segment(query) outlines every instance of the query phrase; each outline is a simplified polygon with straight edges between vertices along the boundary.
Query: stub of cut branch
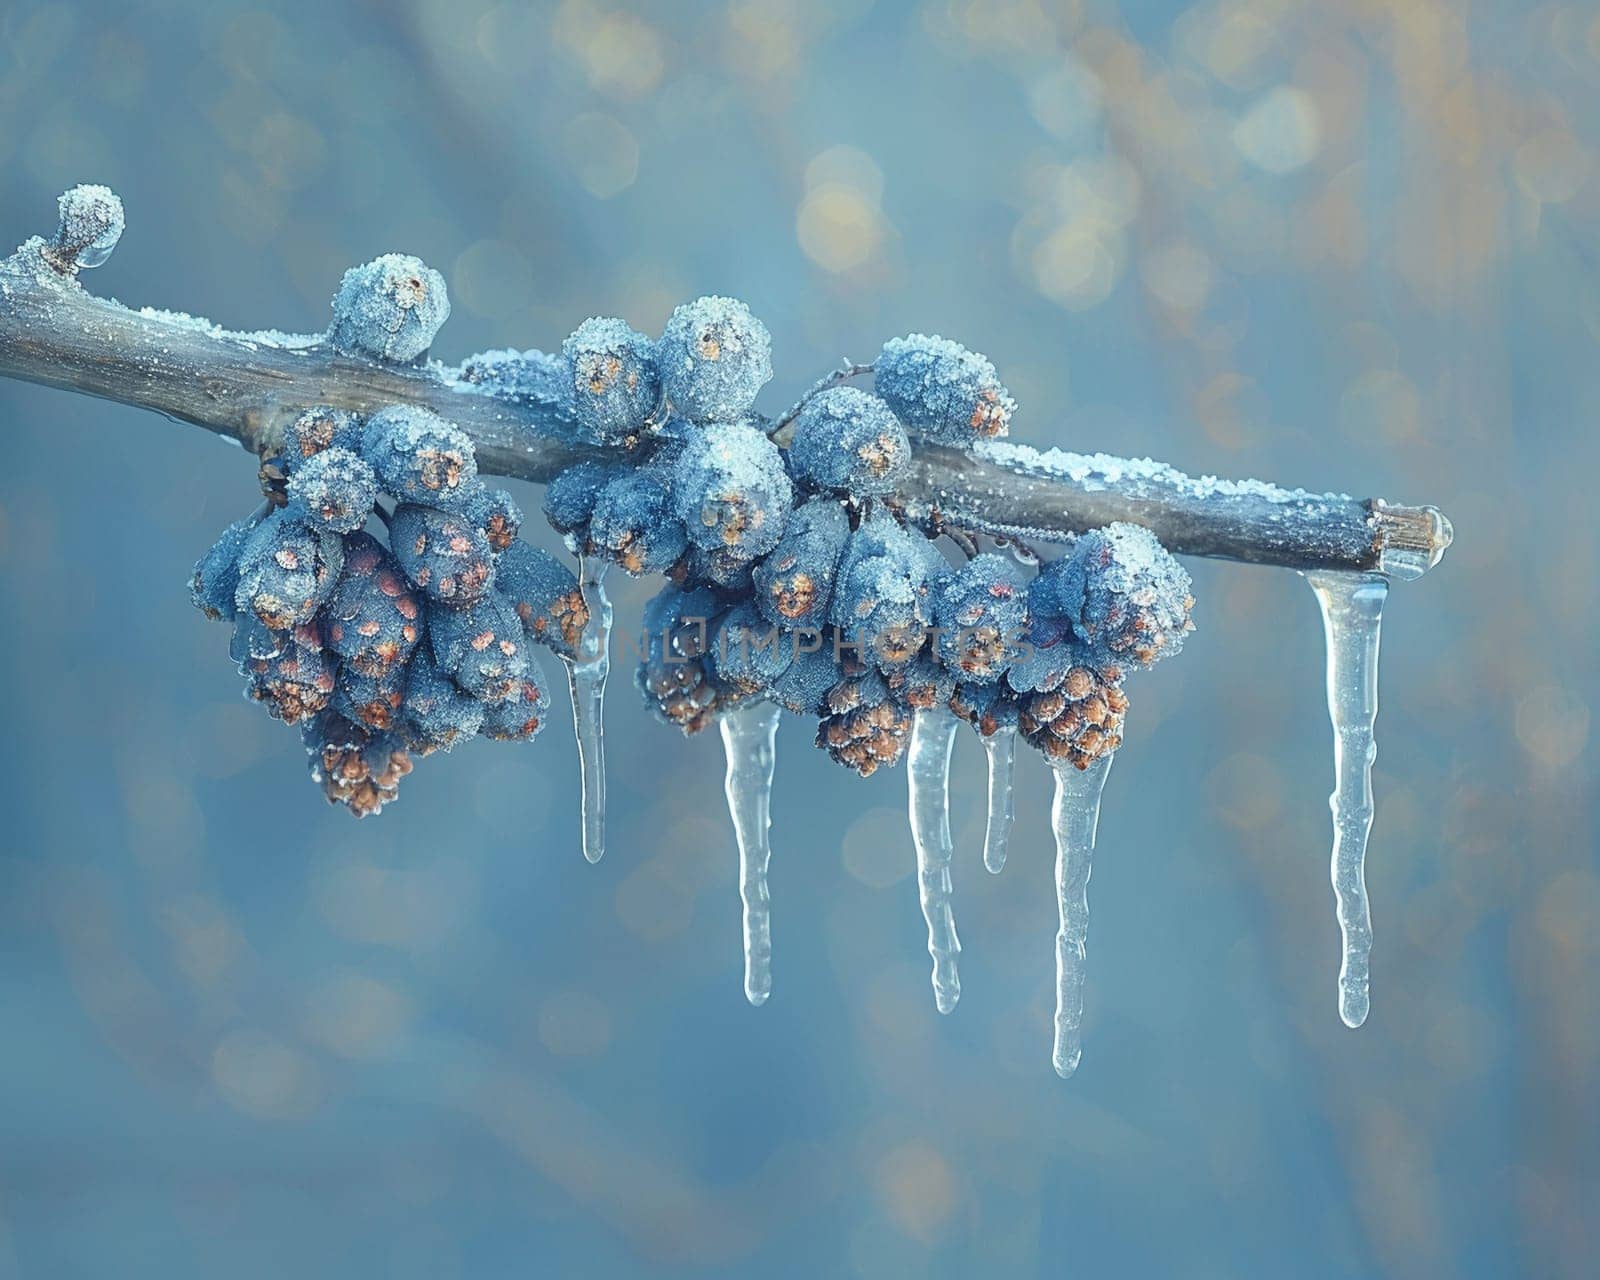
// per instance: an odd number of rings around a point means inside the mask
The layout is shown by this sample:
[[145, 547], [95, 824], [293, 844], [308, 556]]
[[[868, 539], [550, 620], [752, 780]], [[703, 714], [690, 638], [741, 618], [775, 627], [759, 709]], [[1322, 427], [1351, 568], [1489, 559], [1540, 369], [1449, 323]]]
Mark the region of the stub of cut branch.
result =
[[[329, 404], [361, 415], [401, 402], [425, 407], [455, 423], [472, 438], [483, 472], [543, 483], [574, 462], [599, 455], [564, 440], [559, 405], [492, 394], [435, 360], [403, 365], [373, 361], [338, 352], [322, 335], [230, 332], [206, 321], [166, 311], [134, 310], [83, 289], [74, 264], [45, 240], [34, 239], [0, 264], [0, 374], [140, 407], [207, 429], [260, 454], [272, 451], [286, 424], [306, 405]], [[1119, 520], [1145, 525], [1171, 552], [1306, 570], [1363, 570], [1413, 578], [1437, 563], [1452, 538], [1449, 523], [1438, 510], [1186, 475], [1160, 464], [993, 442], [969, 454], [933, 445], [919, 446], [898, 498], [911, 513], [934, 515], [969, 529], [1049, 542]]]

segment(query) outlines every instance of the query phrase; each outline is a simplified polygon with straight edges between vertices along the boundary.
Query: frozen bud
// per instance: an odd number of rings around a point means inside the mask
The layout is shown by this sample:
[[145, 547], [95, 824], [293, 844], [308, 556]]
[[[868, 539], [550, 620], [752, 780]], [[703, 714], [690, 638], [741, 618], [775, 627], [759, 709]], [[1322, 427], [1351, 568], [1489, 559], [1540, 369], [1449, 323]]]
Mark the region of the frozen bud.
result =
[[916, 334], [887, 341], [874, 364], [874, 386], [913, 435], [956, 447], [969, 447], [976, 442], [1005, 434], [1015, 405], [988, 359], [942, 337]]
[[849, 518], [839, 502], [829, 497], [818, 497], [793, 510], [778, 544], [755, 568], [753, 576], [757, 604], [768, 621], [791, 628], [820, 628], [827, 620], [837, 569], [850, 534]]
[[1128, 702], [1120, 683], [1121, 671], [1116, 668], [1096, 668], [1083, 650], [1063, 645], [1078, 657], [1050, 687], [1018, 694], [1018, 725], [1026, 741], [1054, 762], [1065, 762], [1080, 770], [1120, 747]]
[[469, 438], [461, 430], [426, 409], [405, 404], [383, 409], [369, 419], [362, 435], [361, 453], [375, 473], [380, 487], [400, 501], [421, 503], [455, 511], [469, 502], [478, 492], [475, 450]]
[[343, 564], [343, 540], [320, 531], [302, 508], [291, 506], [273, 512], [249, 534], [240, 552], [235, 604], [240, 611], [247, 611], [272, 630], [286, 630], [311, 621], [334, 587]]
[[302, 726], [302, 739], [308, 752], [312, 777], [323, 789], [330, 803], [341, 803], [359, 818], [374, 814], [397, 796], [399, 781], [414, 767], [400, 737], [391, 733], [371, 731], [331, 711], [324, 711]]
[[830, 622], [885, 670], [908, 663], [921, 649], [934, 618], [933, 595], [937, 582], [950, 570], [927, 539], [903, 529], [887, 512], [875, 511], [852, 533], [839, 566], [830, 607]]
[[281, 458], [290, 475], [306, 461], [327, 450], [337, 448], [359, 453], [362, 445], [363, 425], [359, 417], [340, 409], [324, 405], [304, 409], [285, 430]]
[[645, 633], [645, 658], [636, 671], [636, 683], [651, 711], [664, 722], [678, 726], [685, 735], [697, 733], [712, 723], [721, 710], [738, 702], [737, 694], [716, 677], [709, 655], [723, 607], [712, 590], [705, 588], [685, 590], [670, 584], [647, 603], [642, 622]]
[[376, 679], [405, 664], [419, 643], [425, 623], [422, 608], [394, 557], [374, 538], [363, 532], [346, 538], [344, 571], [320, 618], [324, 642], [349, 667], [363, 675]]
[[725, 550], [747, 561], [772, 550], [780, 538], [793, 501], [793, 487], [785, 468], [781, 450], [756, 428], [730, 423], [716, 423], [685, 444], [673, 468], [672, 488], [675, 507], [691, 541], [707, 551]]
[[428, 629], [434, 657], [440, 670], [449, 674], [462, 689], [490, 705], [514, 696], [518, 684], [531, 670], [531, 643], [512, 604], [497, 592], [491, 592], [475, 603], [461, 608], [437, 608], [430, 611]]
[[809, 400], [795, 420], [789, 458], [798, 479], [811, 488], [862, 497], [893, 492], [908, 463], [911, 450], [904, 427], [884, 400], [854, 387], [842, 386], [828, 389]]
[[841, 680], [841, 670], [834, 651], [831, 637], [818, 633], [795, 633], [792, 637], [796, 651], [793, 660], [773, 683], [769, 695], [771, 700], [792, 713], [819, 716], [824, 713], [827, 693]]
[[922, 653], [907, 665], [889, 672], [885, 678], [891, 692], [898, 704], [913, 711], [930, 709], [946, 704], [955, 692], [956, 682], [954, 675], [930, 655]]
[[862, 777], [871, 776], [880, 766], [893, 767], [901, 758], [911, 727], [911, 712], [896, 701], [883, 677], [875, 670], [851, 659], [842, 678], [824, 695], [824, 714], [819, 722], [816, 745], [827, 752], [834, 761], [857, 772]]
[[519, 540], [511, 545], [501, 557], [496, 567], [496, 591], [509, 601], [530, 638], [549, 647], [562, 656], [574, 658], [589, 618], [588, 607], [576, 578], [567, 565], [546, 551]]
[[546, 677], [533, 654], [529, 652], [524, 673], [506, 698], [486, 707], [480, 731], [486, 737], [503, 741], [527, 741], [537, 735], [544, 725], [550, 703], [550, 692]]
[[982, 683], [997, 681], [1011, 661], [1017, 657], [1028, 626], [1027, 601], [1029, 595], [1011, 559], [986, 553], [975, 558], [944, 579], [937, 592], [934, 621], [939, 629], [938, 659], [965, 682]]
[[627, 468], [619, 465], [591, 462], [582, 462], [564, 469], [546, 486], [543, 504], [543, 510], [549, 525], [559, 533], [572, 536], [580, 544], [586, 541], [588, 524], [602, 489], [614, 479], [627, 473]]
[[486, 594], [494, 580], [494, 555], [484, 534], [461, 516], [425, 505], [403, 504], [396, 508], [390, 522], [390, 544], [394, 555], [407, 579], [430, 600], [449, 605], [466, 605]]
[[341, 665], [337, 670], [332, 708], [345, 718], [372, 730], [389, 730], [398, 728], [407, 674], [402, 664], [378, 676], [365, 675], [349, 665]]
[[749, 412], [759, 391], [772, 377], [770, 334], [744, 303], [732, 298], [708, 296], [680, 306], [671, 315], [657, 348], [661, 382], [675, 409], [687, 419], [700, 423], [737, 420]]
[[665, 475], [651, 466], [628, 471], [610, 481], [599, 493], [590, 518], [586, 548], [633, 575], [667, 570], [683, 555], [688, 543], [683, 523], [674, 512]]
[[973, 726], [981, 736], [989, 737], [1003, 728], [1015, 727], [1019, 713], [1018, 703], [1020, 697], [1005, 680], [987, 684], [958, 683], [950, 696], [948, 705], [955, 715]]
[[509, 492], [478, 485], [464, 504], [464, 512], [476, 527], [483, 532], [492, 550], [498, 554], [504, 552], [517, 539], [523, 519], [521, 510]]
[[741, 698], [755, 698], [765, 695], [795, 659], [795, 637], [764, 619], [751, 600], [734, 605], [722, 619], [711, 647], [713, 667], [718, 678]]
[[339, 350], [388, 361], [411, 362], [426, 352], [451, 310], [443, 277], [414, 256], [389, 253], [346, 272], [333, 301], [334, 318], [328, 337]]
[[562, 347], [571, 415], [582, 437], [591, 443], [609, 446], [630, 446], [641, 436], [662, 395], [653, 342], [618, 318], [590, 318], [565, 340]]
[[1119, 522], [1080, 536], [1069, 555], [1048, 565], [1035, 581], [1031, 593], [1036, 613], [1046, 619], [1056, 617], [1066, 620], [1077, 639], [1122, 661], [1147, 666], [1180, 650], [1186, 633], [1194, 628], [1190, 618], [1193, 602], [1190, 576], [1146, 528]]
[[440, 749], [449, 750], [456, 742], [476, 736], [483, 723], [486, 709], [482, 702], [460, 688], [449, 674], [440, 670], [428, 645], [419, 648], [409, 665], [407, 683], [401, 709], [402, 730], [411, 751], [424, 755]]
[[257, 524], [257, 518], [253, 516], [230, 524], [218, 540], [195, 565], [191, 580], [191, 602], [211, 621], [231, 620], [237, 615], [236, 597], [239, 573], [239, 559], [244, 546]]
[[43, 256], [58, 272], [74, 275], [78, 270], [97, 267], [108, 259], [119, 240], [125, 225], [123, 205], [119, 197], [106, 186], [86, 184], [73, 187], [58, 197], [59, 223], [55, 236], [43, 247]]
[[361, 528], [371, 514], [377, 497], [377, 484], [372, 468], [360, 457], [346, 449], [337, 447], [324, 450], [299, 464], [290, 476], [287, 489], [289, 501], [299, 503], [323, 530], [336, 534], [350, 533]]

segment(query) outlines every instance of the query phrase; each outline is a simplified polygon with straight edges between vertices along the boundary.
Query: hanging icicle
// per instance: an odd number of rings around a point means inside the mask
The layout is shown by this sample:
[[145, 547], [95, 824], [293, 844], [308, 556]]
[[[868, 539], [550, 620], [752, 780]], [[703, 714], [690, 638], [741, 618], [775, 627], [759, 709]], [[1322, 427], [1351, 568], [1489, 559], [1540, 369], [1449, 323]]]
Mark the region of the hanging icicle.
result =
[[1057, 1001], [1053, 1062], [1057, 1074], [1066, 1079], [1077, 1069], [1081, 1056], [1081, 1028], [1089, 911], [1087, 896], [1102, 793], [1114, 756], [1108, 752], [1093, 760], [1084, 771], [1064, 762], [1055, 765], [1055, 793], [1052, 816], [1057, 848], [1056, 873], [1059, 925], [1056, 937]]
[[724, 713], [719, 722], [726, 760], [725, 793], [739, 848], [739, 884], [743, 907], [744, 987], [748, 1002], [759, 1007], [771, 993], [770, 898], [767, 877], [770, 855], [770, 799], [775, 767], [775, 738], [782, 710], [778, 706], [764, 702]]
[[580, 766], [582, 817], [582, 844], [584, 856], [591, 864], [600, 861], [605, 849], [605, 773], [603, 731], [604, 697], [610, 665], [610, 639], [613, 609], [604, 589], [605, 562], [580, 556], [578, 577], [590, 618], [582, 633], [577, 659], [563, 659], [567, 668]]
[[1361, 1027], [1369, 1012], [1369, 967], [1372, 931], [1364, 874], [1366, 848], [1373, 817], [1371, 773], [1376, 754], [1377, 674], [1382, 611], [1388, 591], [1388, 579], [1375, 573], [1317, 572], [1306, 575], [1321, 607], [1326, 640], [1327, 700], [1335, 738], [1335, 788], [1329, 799], [1334, 823], [1331, 874], [1342, 941], [1342, 959], [1339, 980], [1340, 1017], [1350, 1028]]
[[921, 907], [927, 923], [936, 1008], [942, 1013], [949, 1013], [960, 999], [958, 964], [960, 949], [951, 907], [953, 842], [950, 828], [948, 796], [949, 769], [956, 732], [960, 722], [945, 708], [918, 710], [914, 715], [907, 760], [909, 818], [916, 850]]
[[984, 851], [984, 865], [990, 873], [999, 874], [1006, 862], [1009, 838], [1014, 819], [1013, 779], [1017, 730], [1014, 726], [1003, 726], [983, 739], [988, 761], [988, 804]]

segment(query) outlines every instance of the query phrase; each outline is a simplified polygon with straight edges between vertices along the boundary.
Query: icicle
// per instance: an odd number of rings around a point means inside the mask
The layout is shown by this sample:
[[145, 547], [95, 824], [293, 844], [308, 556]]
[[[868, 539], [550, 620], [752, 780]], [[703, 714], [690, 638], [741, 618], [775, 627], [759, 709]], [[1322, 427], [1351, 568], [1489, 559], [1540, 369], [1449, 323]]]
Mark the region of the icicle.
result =
[[1306, 574], [1321, 608], [1326, 638], [1327, 700], [1335, 737], [1335, 788], [1329, 799], [1335, 825], [1331, 870], [1343, 951], [1339, 982], [1340, 1016], [1352, 1028], [1361, 1026], [1369, 1012], [1369, 962], [1372, 932], [1364, 875], [1365, 853], [1373, 816], [1371, 773], [1376, 753], [1374, 727], [1377, 710], [1377, 671], [1382, 611], [1388, 588], [1387, 578], [1377, 574], [1328, 571]]
[[984, 851], [984, 865], [989, 872], [997, 874], [1003, 869], [1007, 855], [1009, 837], [1014, 817], [1013, 775], [1017, 729], [1013, 726], [1007, 726], [982, 739], [988, 757], [988, 807]]
[[959, 721], [946, 709], [915, 711], [908, 753], [908, 802], [910, 823], [917, 855], [920, 899], [929, 934], [928, 948], [933, 960], [932, 978], [937, 1010], [948, 1014], [961, 997], [957, 962], [960, 950], [951, 908], [953, 842], [949, 823], [948, 786], [950, 762]]
[[612, 607], [604, 589], [603, 578], [607, 565], [579, 556], [579, 580], [590, 617], [579, 642], [577, 659], [562, 659], [567, 668], [580, 766], [582, 806], [582, 844], [584, 856], [591, 864], [600, 861], [605, 849], [605, 772], [603, 738], [604, 695], [609, 672]]
[[761, 1006], [771, 993], [770, 899], [767, 876], [770, 854], [770, 798], [775, 766], [775, 737], [782, 710], [774, 704], [761, 703], [727, 712], [719, 721], [726, 759], [725, 792], [738, 843], [740, 863], [740, 892], [743, 903], [744, 983], [746, 996], [752, 1005]]
[[1055, 765], [1056, 783], [1052, 817], [1057, 846], [1056, 873], [1059, 925], [1056, 937], [1057, 997], [1053, 1059], [1055, 1070], [1063, 1079], [1071, 1076], [1080, 1062], [1088, 909], [1087, 895], [1102, 792], [1114, 757], [1108, 753], [1097, 758], [1082, 772], [1066, 761]]

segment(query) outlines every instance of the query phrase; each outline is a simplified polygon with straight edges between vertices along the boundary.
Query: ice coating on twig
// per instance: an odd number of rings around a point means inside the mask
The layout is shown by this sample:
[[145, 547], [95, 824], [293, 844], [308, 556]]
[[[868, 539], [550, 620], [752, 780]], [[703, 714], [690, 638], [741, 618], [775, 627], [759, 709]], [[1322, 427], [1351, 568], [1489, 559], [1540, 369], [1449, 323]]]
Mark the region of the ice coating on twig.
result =
[[949, 769], [958, 721], [948, 710], [937, 708], [917, 711], [914, 715], [907, 763], [909, 817], [916, 851], [920, 899], [928, 930], [928, 949], [933, 961], [932, 976], [936, 1005], [940, 1013], [949, 1013], [960, 999], [958, 960], [960, 949], [951, 907], [953, 842], [950, 828], [948, 798]]
[[1374, 812], [1371, 773], [1376, 754], [1377, 674], [1382, 610], [1388, 590], [1387, 580], [1379, 574], [1320, 572], [1307, 575], [1322, 612], [1326, 641], [1327, 700], [1335, 738], [1335, 787], [1329, 799], [1334, 823], [1331, 874], [1342, 941], [1342, 959], [1339, 980], [1339, 1009], [1346, 1026], [1361, 1027], [1369, 1012], [1369, 967], [1372, 931], [1364, 874], [1366, 849]]
[[1069, 1078], [1077, 1068], [1082, 1055], [1081, 1032], [1089, 912], [1087, 896], [1102, 793], [1114, 756], [1111, 752], [1094, 759], [1082, 771], [1065, 762], [1056, 764], [1052, 820], [1057, 847], [1056, 872], [1059, 924], [1056, 940], [1057, 996], [1053, 1063], [1058, 1076]]
[[988, 761], [988, 803], [984, 850], [984, 866], [990, 873], [997, 874], [1003, 869], [1007, 856], [1009, 838], [1014, 818], [1014, 802], [1013, 779], [1017, 728], [1013, 725], [999, 727], [992, 735], [982, 738]]
[[759, 1007], [771, 993], [771, 954], [770, 899], [767, 877], [770, 855], [770, 800], [775, 768], [775, 739], [782, 708], [765, 702], [729, 711], [719, 721], [726, 761], [725, 793], [739, 848], [739, 885], [743, 908], [744, 987], [748, 1002]]
[[603, 586], [606, 563], [580, 556], [578, 576], [588, 615], [575, 658], [562, 657], [568, 673], [581, 777], [582, 845], [585, 859], [595, 864], [603, 857], [605, 840], [605, 774], [603, 728], [604, 698], [610, 663], [609, 657], [612, 608]]

